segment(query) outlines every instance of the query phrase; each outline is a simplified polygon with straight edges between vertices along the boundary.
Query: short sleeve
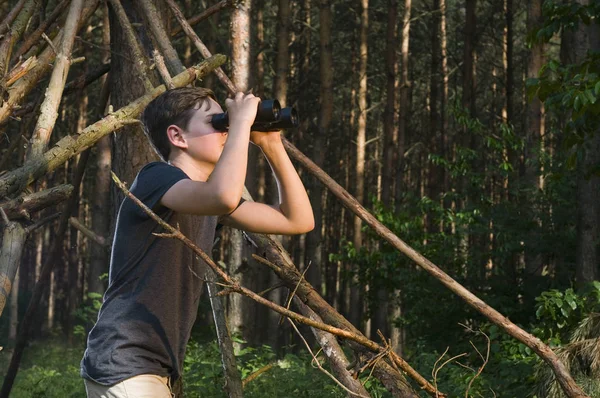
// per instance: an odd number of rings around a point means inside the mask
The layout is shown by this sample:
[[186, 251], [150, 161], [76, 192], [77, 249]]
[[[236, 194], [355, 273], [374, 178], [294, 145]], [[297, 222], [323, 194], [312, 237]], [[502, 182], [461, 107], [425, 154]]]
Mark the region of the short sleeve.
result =
[[[189, 178], [182, 170], [178, 168], [163, 162], [153, 162], [145, 166], [140, 171], [131, 187], [131, 193], [143, 202], [147, 206], [151, 209], [155, 209], [163, 195], [176, 183], [181, 180]], [[140, 214], [145, 214], [142, 209], [136, 206], [139, 210]]]

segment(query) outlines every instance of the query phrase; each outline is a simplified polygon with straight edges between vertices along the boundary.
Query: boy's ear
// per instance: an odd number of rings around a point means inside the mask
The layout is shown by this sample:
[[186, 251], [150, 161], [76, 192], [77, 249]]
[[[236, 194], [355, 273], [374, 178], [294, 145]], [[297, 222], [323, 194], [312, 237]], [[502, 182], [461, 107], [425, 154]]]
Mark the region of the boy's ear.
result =
[[169, 125], [167, 128], [167, 136], [171, 144], [176, 147], [181, 148], [187, 148], [188, 145], [183, 134], [183, 130], [179, 126], [175, 125]]

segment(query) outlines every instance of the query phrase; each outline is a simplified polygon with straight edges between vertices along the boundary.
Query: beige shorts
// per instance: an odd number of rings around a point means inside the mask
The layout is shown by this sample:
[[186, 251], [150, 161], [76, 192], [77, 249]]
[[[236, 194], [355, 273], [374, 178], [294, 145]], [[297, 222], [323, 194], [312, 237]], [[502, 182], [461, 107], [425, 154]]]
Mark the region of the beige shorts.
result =
[[161, 377], [156, 375], [144, 374], [130, 378], [111, 386], [102, 385], [86, 379], [84, 379], [87, 395], [88, 398], [172, 398], [173, 396], [171, 392], [169, 378], [167, 377]]

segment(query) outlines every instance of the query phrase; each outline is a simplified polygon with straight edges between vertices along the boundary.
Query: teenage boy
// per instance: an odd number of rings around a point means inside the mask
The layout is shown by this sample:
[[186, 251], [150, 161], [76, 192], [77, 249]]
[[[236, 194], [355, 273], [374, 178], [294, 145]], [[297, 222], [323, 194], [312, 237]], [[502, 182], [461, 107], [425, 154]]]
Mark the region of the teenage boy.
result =
[[[234, 98], [226, 100], [230, 123], [228, 132], [215, 131], [211, 124], [211, 116], [223, 112], [210, 90], [199, 88], [181, 88], [167, 91], [149, 104], [141, 115], [145, 131], [154, 148], [165, 162], [152, 162], [142, 169], [131, 186], [131, 192], [162, 218], [191, 238], [201, 249], [210, 254], [217, 223], [253, 232], [279, 234], [298, 234], [310, 231], [314, 225], [312, 210], [307, 194], [282, 144], [279, 132], [251, 132], [260, 99], [251, 94], [237, 93]], [[118, 214], [110, 264], [109, 283], [96, 324], [89, 334], [87, 348], [81, 363], [81, 374], [84, 379], [88, 397], [171, 397], [170, 383], [180, 377], [186, 347], [196, 316], [203, 281], [194, 275], [203, 276], [208, 266], [180, 241], [153, 236], [162, 229], [127, 197], [122, 203]], [[279, 203], [273, 206], [241, 200], [246, 172], [249, 141], [261, 148], [273, 171], [279, 187]]]

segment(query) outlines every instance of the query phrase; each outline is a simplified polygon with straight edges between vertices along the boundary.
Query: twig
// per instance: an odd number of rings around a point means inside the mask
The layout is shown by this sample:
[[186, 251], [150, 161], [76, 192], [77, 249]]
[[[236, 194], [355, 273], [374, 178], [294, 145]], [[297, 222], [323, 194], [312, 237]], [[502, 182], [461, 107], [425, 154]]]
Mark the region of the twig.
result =
[[153, 56], [155, 63], [156, 67], [164, 82], [170, 91], [175, 88], [170, 75], [165, 64], [164, 59], [157, 49], [153, 51]]
[[330, 373], [322, 367], [320, 363], [316, 357], [313, 353], [310, 347], [303, 336], [297, 328], [294, 322], [288, 317], [288, 320], [305, 345], [307, 349], [311, 355], [318, 368], [329, 377], [337, 384], [347, 392], [352, 395], [363, 398], [369, 398], [369, 397], [356, 393], [350, 390], [345, 386], [337, 379]]
[[435, 387], [436, 393], [435, 397], [437, 398], [438, 396], [437, 381], [437, 375], [440, 370], [447, 364], [453, 360], [454, 360], [460, 357], [468, 355], [465, 353], [463, 353], [450, 358], [444, 362], [437, 368], [436, 367], [437, 363], [445, 356], [449, 349], [449, 347], [447, 347], [443, 354], [438, 358], [435, 363], [432, 371], [433, 383]]
[[[291, 304], [292, 301], [295, 295], [300, 284], [304, 278], [304, 276], [310, 266], [310, 261], [308, 265], [301, 275], [294, 289], [288, 296], [288, 301], [286, 307], [288, 309], [290, 308]], [[280, 319], [279, 325], [283, 324], [284, 319], [283, 315]]]
[[489, 358], [491, 343], [489, 336], [481, 330], [475, 331], [471, 328], [463, 324], [458, 323], [469, 331], [476, 334], [482, 334], [486, 338], [487, 342], [487, 350], [485, 358], [473, 343], [472, 341], [469, 341], [480, 357], [484, 361], [480, 367], [474, 377], [471, 379], [465, 392], [465, 398], [468, 398], [468, 394], [473, 383], [477, 377], [479, 377], [488, 362]]
[[61, 215], [60, 211], [59, 213], [54, 214], [44, 218], [25, 228], [25, 229], [27, 233], [28, 234], [40, 227], [57, 218]]
[[264, 373], [270, 370], [274, 365], [273, 363], [269, 363], [246, 377], [242, 382], [242, 386], [244, 387], [249, 383], [254, 380], [259, 376]]
[[47, 33], [41, 33], [42, 37], [49, 45], [52, 49], [54, 51], [55, 55], [58, 54], [58, 51], [54, 45], [52, 41], [46, 34]]
[[261, 263], [268, 266], [268, 267], [272, 269], [276, 272], [281, 272], [281, 270], [278, 266], [266, 259], [262, 257], [255, 254], [252, 254], [252, 258]]

